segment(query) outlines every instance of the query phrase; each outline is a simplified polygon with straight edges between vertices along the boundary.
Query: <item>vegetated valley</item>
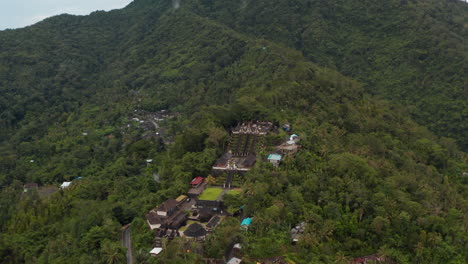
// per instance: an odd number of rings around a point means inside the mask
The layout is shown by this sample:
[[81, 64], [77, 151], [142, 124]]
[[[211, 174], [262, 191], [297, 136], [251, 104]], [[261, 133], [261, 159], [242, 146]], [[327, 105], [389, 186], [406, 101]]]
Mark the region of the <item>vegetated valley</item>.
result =
[[251, 263], [467, 263], [467, 151], [466, 28], [467, 4], [461, 1], [409, 0], [358, 1], [322, 0], [234, 1], [230, 0], [136, 0], [123, 9], [106, 12], [98, 11], [86, 16], [59, 15], [22, 29], [0, 31], [0, 263], [225, 263], [238, 260]]

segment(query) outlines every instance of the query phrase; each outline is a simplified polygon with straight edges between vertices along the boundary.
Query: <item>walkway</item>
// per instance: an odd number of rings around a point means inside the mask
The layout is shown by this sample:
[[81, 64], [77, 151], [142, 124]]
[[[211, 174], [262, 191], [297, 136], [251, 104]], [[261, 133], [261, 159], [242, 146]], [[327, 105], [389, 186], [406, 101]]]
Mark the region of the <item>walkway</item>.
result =
[[122, 231], [122, 241], [123, 247], [126, 247], [127, 249], [126, 257], [127, 261], [127, 264], [133, 264], [133, 258], [131, 242], [131, 228], [128, 224], [128, 226], [124, 227]]
[[218, 197], [216, 201], [222, 201], [223, 196], [230, 190], [228, 189], [223, 189], [223, 190], [219, 196]]

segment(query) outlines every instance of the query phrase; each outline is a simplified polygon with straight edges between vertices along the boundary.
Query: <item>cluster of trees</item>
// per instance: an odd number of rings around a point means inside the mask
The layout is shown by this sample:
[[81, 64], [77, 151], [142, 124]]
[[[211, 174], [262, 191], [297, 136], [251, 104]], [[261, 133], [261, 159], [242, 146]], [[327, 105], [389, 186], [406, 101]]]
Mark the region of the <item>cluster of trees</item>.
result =
[[[378, 253], [401, 263], [464, 263], [465, 215], [466, 156], [452, 139], [436, 136], [410, 119], [412, 111], [368, 94], [373, 90], [390, 98], [403, 96], [413, 103], [419, 95], [446, 105], [446, 95], [457, 96], [449, 87], [460, 89], [461, 72], [451, 70], [458, 62], [447, 65], [446, 59], [465, 60], [445, 53], [438, 35], [426, 35], [415, 43], [412, 22], [431, 18], [443, 32], [462, 34], [457, 23], [460, 2], [444, 4], [418, 1], [386, 1], [382, 8], [370, 1], [186, 1], [175, 11], [169, 1], [138, 0], [123, 10], [94, 13], [86, 17], [58, 16], [24, 29], [0, 32], [0, 252], [1, 263], [125, 263], [125, 252], [120, 243], [120, 227], [132, 222], [132, 240], [137, 263], [199, 263], [202, 257], [221, 258], [233, 240], [241, 242], [246, 261], [278, 255], [296, 263], [336, 263], [356, 256]], [[285, 158], [279, 169], [261, 161], [246, 175], [242, 195], [225, 197], [227, 205], [233, 209], [243, 205], [245, 216], [253, 216], [254, 222], [248, 232], [240, 232], [237, 218], [227, 218], [204, 245], [188, 245], [181, 239], [173, 240], [159, 258], [148, 258], [154, 236], [145, 223], [145, 213], [164, 200], [187, 192], [189, 181], [196, 176], [208, 176], [213, 163], [224, 151], [229, 129], [241, 120], [268, 120], [280, 125], [289, 122], [301, 137], [302, 150], [293, 158]], [[122, 130], [135, 108], [153, 111], [168, 109], [180, 112], [182, 116], [167, 123], [167, 130], [175, 135], [175, 143], [163, 146], [158, 138], [144, 138], [138, 130]], [[49, 196], [33, 191], [22, 194], [22, 184], [35, 181], [43, 186], [77, 178], [70, 188]], [[430, 48], [429, 68], [416, 65], [409, 55], [394, 56], [395, 52], [429, 52], [419, 45], [429, 38], [437, 43]], [[301, 222], [307, 222], [306, 233], [296, 246], [290, 244], [289, 229]], [[447, 130], [436, 130], [461, 140], [467, 136], [457, 131], [463, 124], [457, 121]], [[416, 105], [422, 121], [429, 122], [438, 116], [423, 117], [440, 108]], [[403, 33], [381, 32], [391, 25], [408, 25]], [[422, 80], [428, 85], [424, 92], [409, 89]], [[428, 12], [447, 4], [428, 17], [413, 16], [413, 12]], [[394, 62], [402, 68], [388, 67], [390, 57], [400, 58]], [[354, 77], [366, 83], [354, 81], [324, 65]], [[463, 118], [463, 110], [458, 116], [449, 114], [445, 120]], [[451, 104], [459, 110], [463, 95]], [[273, 143], [285, 135], [270, 136], [267, 141]], [[135, 100], [134, 91], [141, 91], [141, 101]], [[420, 71], [426, 71], [432, 78], [426, 79]], [[454, 74], [441, 74], [441, 68]]]

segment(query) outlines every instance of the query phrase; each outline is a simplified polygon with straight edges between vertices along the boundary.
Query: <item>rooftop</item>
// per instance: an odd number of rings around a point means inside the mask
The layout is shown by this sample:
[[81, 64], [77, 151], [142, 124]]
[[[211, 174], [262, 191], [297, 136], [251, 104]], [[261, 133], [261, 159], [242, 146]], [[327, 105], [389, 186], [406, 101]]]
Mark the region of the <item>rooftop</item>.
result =
[[159, 247], [155, 247], [157, 248], [153, 248], [150, 252], [150, 254], [152, 254], [157, 255], [161, 253], [163, 249]]
[[205, 190], [205, 186], [201, 185], [200, 186], [193, 188], [191, 188], [188, 192], [189, 195], [195, 195], [195, 196], [199, 195]]
[[151, 225], [162, 224], [164, 221], [164, 219], [159, 216], [156, 212], [151, 211], [150, 213], [146, 215], [146, 217], [148, 221]]
[[184, 195], [180, 195], [177, 199], [176, 197], [176, 201], [180, 203], [181, 202], [185, 201], [186, 198], [187, 200], [188, 196]]
[[252, 222], [252, 218], [246, 218], [242, 221], [241, 226], [250, 226]]
[[63, 188], [66, 188], [70, 186], [72, 182], [63, 182], [61, 186], [59, 187]]
[[204, 181], [204, 178], [202, 177], [197, 177], [193, 179], [190, 184], [193, 185], [197, 185]]
[[209, 222], [208, 222], [206, 226], [208, 227], [206, 228], [211, 228], [211, 229], [216, 227], [219, 223], [221, 218], [218, 216], [213, 216]]
[[159, 206], [156, 210], [158, 211], [162, 211], [166, 212], [171, 210], [177, 206], [179, 202], [177, 200], [173, 199], [168, 199]]
[[171, 226], [179, 226], [185, 222], [187, 217], [187, 215], [185, 211], [178, 211], [178, 212], [169, 218], [168, 221]]
[[206, 235], [207, 233], [203, 226], [198, 223], [192, 223], [184, 233], [186, 236], [191, 237], [201, 237]]
[[280, 161], [282, 158], [282, 156], [278, 154], [271, 154], [268, 156], [268, 160], [275, 160]]

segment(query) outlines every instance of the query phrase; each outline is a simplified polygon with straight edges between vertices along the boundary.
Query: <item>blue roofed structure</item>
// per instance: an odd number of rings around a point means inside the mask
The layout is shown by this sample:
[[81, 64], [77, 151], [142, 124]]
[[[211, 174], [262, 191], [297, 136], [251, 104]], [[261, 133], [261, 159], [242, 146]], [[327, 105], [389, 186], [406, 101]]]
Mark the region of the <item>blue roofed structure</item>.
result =
[[241, 222], [241, 226], [247, 226], [247, 227], [251, 225], [252, 221], [252, 218], [246, 218]]
[[270, 154], [268, 157], [268, 161], [274, 165], [276, 167], [278, 167], [280, 162], [281, 162], [282, 158], [282, 156], [278, 154]]
[[268, 160], [275, 160], [280, 161], [282, 158], [282, 156], [278, 154], [271, 154], [268, 156]]

